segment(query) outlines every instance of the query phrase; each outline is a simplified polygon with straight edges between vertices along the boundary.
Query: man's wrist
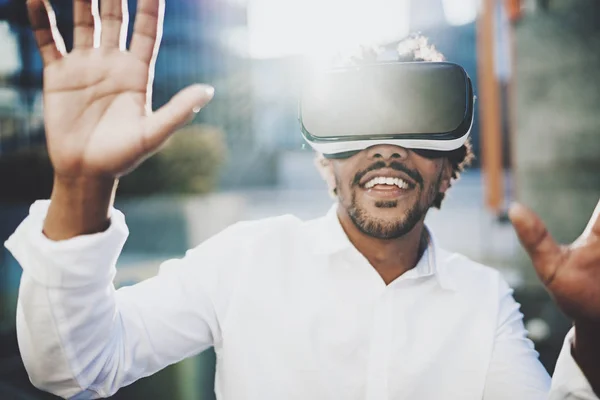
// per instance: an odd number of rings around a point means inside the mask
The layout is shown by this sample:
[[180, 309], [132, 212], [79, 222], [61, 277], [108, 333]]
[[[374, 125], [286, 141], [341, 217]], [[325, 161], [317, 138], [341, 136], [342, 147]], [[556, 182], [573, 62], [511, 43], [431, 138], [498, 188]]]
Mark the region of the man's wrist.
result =
[[596, 394], [600, 397], [600, 321], [593, 322], [585, 321], [575, 322], [575, 333], [571, 349], [571, 353], [573, 357], [586, 377]]
[[107, 229], [109, 225], [109, 213], [113, 203], [118, 181], [111, 177], [88, 176], [68, 177], [55, 175], [50, 205], [44, 224], [43, 232], [50, 240], [65, 240], [76, 236], [101, 232]]

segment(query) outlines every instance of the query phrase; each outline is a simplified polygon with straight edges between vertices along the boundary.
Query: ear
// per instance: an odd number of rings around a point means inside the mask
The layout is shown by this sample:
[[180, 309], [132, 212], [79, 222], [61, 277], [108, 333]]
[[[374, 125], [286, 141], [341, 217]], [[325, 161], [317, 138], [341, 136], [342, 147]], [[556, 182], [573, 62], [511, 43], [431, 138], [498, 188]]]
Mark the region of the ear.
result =
[[440, 177], [440, 186], [439, 193], [445, 193], [451, 186], [451, 182], [453, 169], [450, 161], [446, 158], [443, 159], [442, 169]]
[[317, 154], [314, 161], [316, 167], [320, 174], [322, 178], [326, 183], [330, 192], [333, 193], [336, 188], [336, 182], [332, 164], [331, 160], [327, 159], [321, 154]]

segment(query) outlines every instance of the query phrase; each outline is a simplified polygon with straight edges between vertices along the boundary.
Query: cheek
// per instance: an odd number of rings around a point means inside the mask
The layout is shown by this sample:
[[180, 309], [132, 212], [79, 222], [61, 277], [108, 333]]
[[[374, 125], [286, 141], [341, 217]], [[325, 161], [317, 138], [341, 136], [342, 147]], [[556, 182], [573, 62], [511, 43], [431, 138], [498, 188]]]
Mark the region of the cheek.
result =
[[337, 190], [337, 194], [340, 199], [348, 199], [351, 197], [351, 193], [352, 189], [351, 186], [344, 177], [339, 175], [335, 175], [335, 186]]
[[419, 198], [425, 201], [429, 201], [430, 197], [434, 196], [435, 197], [444, 184], [444, 166], [445, 164], [443, 159], [429, 159], [421, 158], [415, 166], [420, 173], [423, 180], [423, 184], [422, 188], [419, 192]]
[[427, 186], [432, 185], [436, 185], [440, 183], [444, 177], [445, 163], [445, 159], [437, 159], [429, 160], [425, 159], [419, 166], [419, 170], [421, 173], [425, 183]]
[[332, 170], [330, 169], [324, 174], [324, 178], [327, 184], [330, 189], [333, 189], [337, 187], [336, 178]]
[[445, 181], [445, 177], [443, 169], [439, 168], [438, 170], [432, 171], [426, 184], [424, 192], [428, 198], [435, 197], [440, 191], [444, 192], [447, 188], [447, 182]]
[[339, 190], [346, 190], [350, 189], [351, 184], [353, 177], [350, 173], [350, 169], [345, 166], [341, 163], [333, 164], [332, 171], [332, 178], [337, 186]]

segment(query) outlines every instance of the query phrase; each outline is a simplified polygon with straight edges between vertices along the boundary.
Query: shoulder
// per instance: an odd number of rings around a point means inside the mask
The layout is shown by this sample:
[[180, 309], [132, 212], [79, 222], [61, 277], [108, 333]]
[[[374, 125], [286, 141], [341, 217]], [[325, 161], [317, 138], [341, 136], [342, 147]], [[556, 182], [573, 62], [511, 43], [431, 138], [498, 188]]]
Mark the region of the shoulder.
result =
[[292, 215], [283, 215], [279, 216], [250, 221], [240, 221], [226, 228], [191, 250], [192, 253], [218, 251], [225, 257], [238, 255], [246, 249], [252, 249], [256, 252], [262, 246], [267, 246], [271, 245], [276, 246], [284, 242], [292, 236], [298, 235], [305, 223], [298, 218]]
[[466, 293], [475, 294], [487, 297], [490, 295], [497, 297], [509, 289], [508, 285], [498, 269], [483, 264], [473, 260], [464, 255], [438, 248], [436, 251], [437, 263], [441, 273], [460, 291]]
[[169, 260], [163, 263], [160, 268], [161, 272], [167, 271], [180, 270], [187, 273], [191, 270], [198, 274], [202, 274], [205, 281], [209, 275], [216, 279], [216, 275], [228, 274], [235, 275], [244, 265], [253, 264], [258, 264], [261, 257], [291, 242], [289, 239], [291, 235], [296, 235], [303, 222], [292, 215], [285, 215], [252, 221], [242, 221], [233, 224], [194, 247], [188, 250], [183, 258]]
[[508, 284], [502, 274], [498, 269], [477, 262], [461, 254], [440, 250], [439, 255], [438, 266], [440, 270], [451, 283], [459, 297], [473, 317], [478, 311], [483, 319], [491, 318], [496, 321], [505, 321], [515, 316], [520, 319], [519, 306], [513, 296], [513, 290]]
[[252, 241], [263, 240], [270, 237], [289, 234], [293, 234], [299, 231], [305, 223], [295, 216], [288, 214], [279, 216], [271, 217], [258, 220], [244, 221], [237, 222], [216, 235], [215, 238], [219, 237], [229, 239], [235, 239], [243, 237]]

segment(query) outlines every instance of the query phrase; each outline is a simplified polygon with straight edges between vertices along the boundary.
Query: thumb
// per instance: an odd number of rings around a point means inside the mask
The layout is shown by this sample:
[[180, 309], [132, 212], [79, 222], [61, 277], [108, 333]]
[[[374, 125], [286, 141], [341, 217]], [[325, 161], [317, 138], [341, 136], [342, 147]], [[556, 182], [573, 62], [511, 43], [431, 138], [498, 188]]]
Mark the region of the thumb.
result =
[[529, 255], [538, 274], [543, 283], [547, 284], [553, 277], [558, 259], [561, 253], [561, 249], [551, 236], [542, 220], [532, 211], [520, 204], [513, 204], [509, 211], [509, 216], [521, 243]]
[[597, 235], [600, 235], [600, 200], [599, 200], [594, 211], [590, 220], [583, 233], [583, 236], [588, 236], [592, 234], [593, 233]]
[[193, 115], [210, 102], [214, 94], [214, 88], [210, 86], [197, 84], [187, 87], [179, 92], [166, 104], [148, 117], [145, 123], [147, 124], [144, 131], [146, 135], [145, 140], [147, 151], [151, 152], [159, 148], [177, 128], [187, 122]]

